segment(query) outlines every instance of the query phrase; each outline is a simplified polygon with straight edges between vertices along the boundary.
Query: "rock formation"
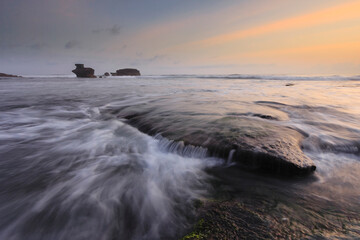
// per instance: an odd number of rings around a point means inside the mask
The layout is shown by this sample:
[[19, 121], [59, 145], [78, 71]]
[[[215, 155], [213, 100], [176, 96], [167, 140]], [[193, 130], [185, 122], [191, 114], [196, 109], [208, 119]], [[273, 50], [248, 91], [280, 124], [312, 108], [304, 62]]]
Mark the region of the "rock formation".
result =
[[106, 73], [105, 71], [104, 76], [110, 76], [110, 75], [107, 71]]
[[0, 73], [0, 77], [22, 77], [20, 76], [14, 75], [2, 73]]
[[314, 171], [316, 167], [314, 163], [301, 149], [301, 143], [305, 137], [303, 134], [291, 128], [278, 124], [274, 117], [266, 119], [275, 119], [265, 121], [259, 117], [259, 119], [245, 117], [234, 117], [230, 116], [217, 118], [205, 121], [183, 116], [180, 122], [178, 116], [163, 116], [160, 114], [154, 114], [154, 111], [143, 111], [140, 109], [137, 111], [122, 111], [117, 117], [127, 119], [127, 123], [136, 127], [141, 131], [150, 135], [155, 135], [161, 131], [163, 137], [176, 142], [181, 142], [185, 145], [206, 148], [209, 156], [219, 157], [236, 163], [245, 169], [263, 171], [281, 175], [305, 175]]
[[76, 67], [77, 68], [71, 71], [79, 78], [96, 78], [96, 76], [94, 74], [95, 70], [92, 68], [86, 68], [85, 69], [84, 64], [75, 64]]
[[130, 68], [126, 68], [124, 69], [120, 69], [115, 72], [117, 73], [111, 73], [112, 76], [139, 76], [141, 75], [139, 70]]

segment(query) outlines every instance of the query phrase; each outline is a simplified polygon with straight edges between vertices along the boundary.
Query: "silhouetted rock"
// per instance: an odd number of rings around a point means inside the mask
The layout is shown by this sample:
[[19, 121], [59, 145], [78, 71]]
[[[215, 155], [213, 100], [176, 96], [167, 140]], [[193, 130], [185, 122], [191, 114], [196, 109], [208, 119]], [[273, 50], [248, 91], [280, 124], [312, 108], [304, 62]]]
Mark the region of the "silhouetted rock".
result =
[[105, 71], [104, 76], [110, 76], [110, 75], [107, 71], [106, 73]]
[[120, 69], [116, 71], [116, 76], [139, 76], [141, 75], [139, 70], [130, 68], [126, 68], [124, 69]]
[[77, 77], [82, 78], [96, 78], [96, 76], [94, 74], [95, 70], [92, 68], [86, 68], [85, 69], [84, 64], [75, 64], [76, 67], [77, 68], [71, 71], [75, 74], [76, 74]]
[[2, 73], [0, 73], [0, 77], [22, 77], [20, 76], [14, 75]]

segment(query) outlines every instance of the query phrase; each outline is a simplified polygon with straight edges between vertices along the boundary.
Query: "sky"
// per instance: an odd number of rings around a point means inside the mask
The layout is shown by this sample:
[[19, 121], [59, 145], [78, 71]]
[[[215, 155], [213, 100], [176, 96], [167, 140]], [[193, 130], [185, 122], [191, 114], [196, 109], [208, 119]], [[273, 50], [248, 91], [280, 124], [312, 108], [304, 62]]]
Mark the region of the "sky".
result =
[[35, 74], [70, 74], [76, 63], [82, 63], [95, 69], [95, 74], [101, 74], [125, 67], [137, 68], [144, 74], [276, 74], [313, 75], [360, 75], [360, 0], [222, 0], [70, 0], [0, 0], [0, 72], [28, 75]]

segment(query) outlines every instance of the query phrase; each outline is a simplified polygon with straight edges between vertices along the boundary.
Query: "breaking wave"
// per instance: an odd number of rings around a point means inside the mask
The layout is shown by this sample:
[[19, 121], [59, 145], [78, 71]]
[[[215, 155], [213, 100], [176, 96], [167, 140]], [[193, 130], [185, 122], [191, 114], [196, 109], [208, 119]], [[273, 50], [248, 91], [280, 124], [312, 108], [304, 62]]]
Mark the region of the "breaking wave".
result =
[[54, 108], [45, 112], [29, 108], [12, 110], [1, 115], [0, 143], [7, 143], [6, 147], [2, 144], [0, 151], [2, 157], [0, 175], [1, 203], [0, 214], [7, 217], [1, 220], [0, 239], [159, 239], [177, 238], [183, 229], [187, 229], [188, 219], [193, 213], [195, 200], [206, 196], [210, 188], [207, 183], [208, 176], [204, 169], [223, 163], [219, 159], [207, 157], [207, 151], [203, 148], [188, 146], [165, 139], [160, 136], [153, 138], [118, 120], [102, 120], [97, 108], [65, 109]]

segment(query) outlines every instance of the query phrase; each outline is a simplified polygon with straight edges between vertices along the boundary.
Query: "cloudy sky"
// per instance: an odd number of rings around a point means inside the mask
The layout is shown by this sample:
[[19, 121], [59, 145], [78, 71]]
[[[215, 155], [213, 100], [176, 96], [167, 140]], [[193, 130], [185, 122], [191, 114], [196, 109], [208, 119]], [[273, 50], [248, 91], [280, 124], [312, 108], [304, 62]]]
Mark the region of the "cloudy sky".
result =
[[73, 0], [0, 0], [0, 72], [19, 74], [68, 74], [74, 68], [73, 64], [78, 62], [94, 68], [98, 74], [126, 67], [138, 68], [145, 74], [228, 74], [233, 73], [256, 74], [360, 74], [360, 0], [223, 0]]

